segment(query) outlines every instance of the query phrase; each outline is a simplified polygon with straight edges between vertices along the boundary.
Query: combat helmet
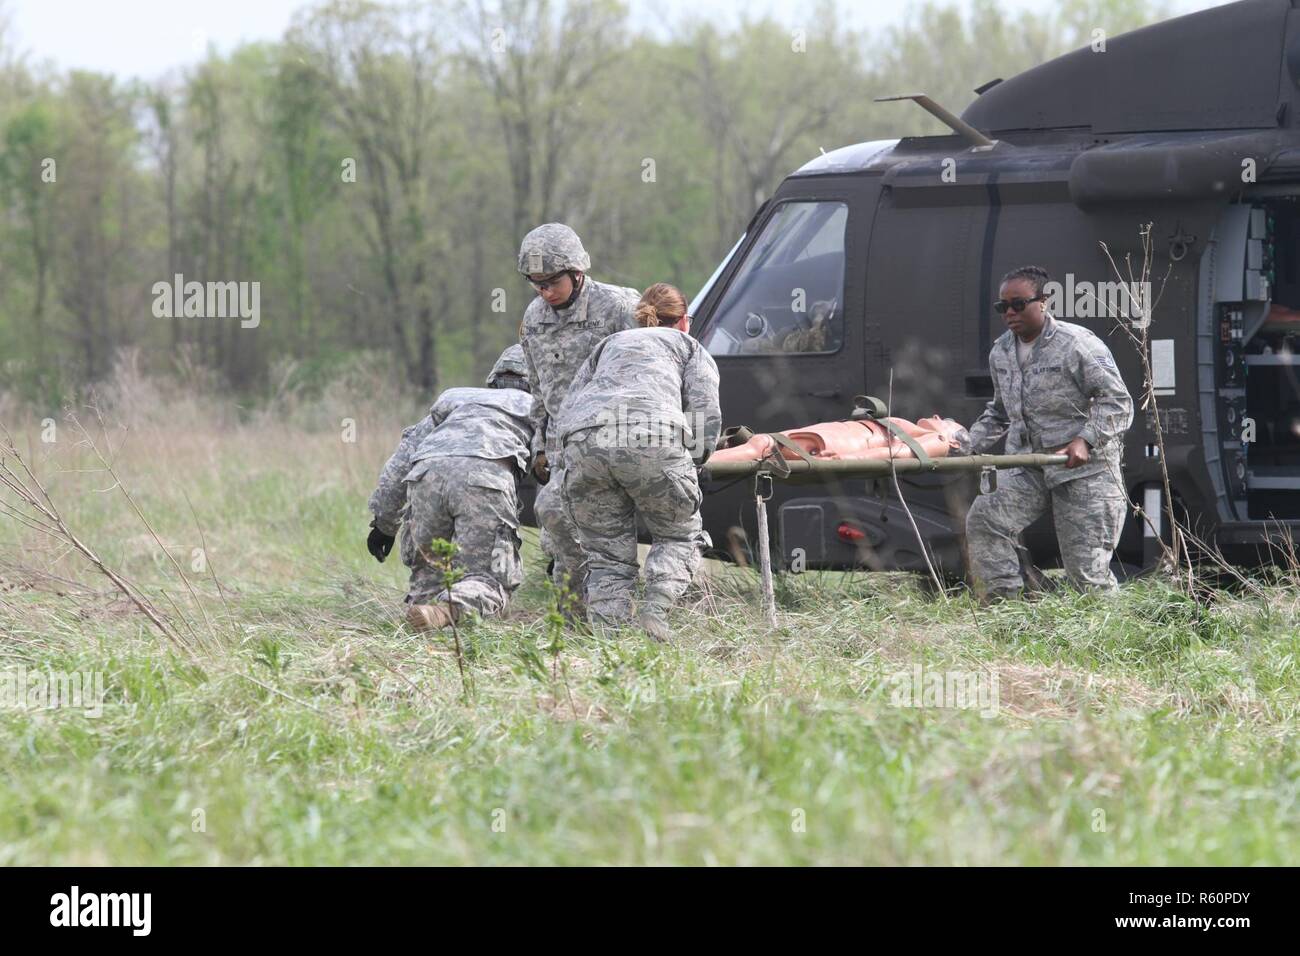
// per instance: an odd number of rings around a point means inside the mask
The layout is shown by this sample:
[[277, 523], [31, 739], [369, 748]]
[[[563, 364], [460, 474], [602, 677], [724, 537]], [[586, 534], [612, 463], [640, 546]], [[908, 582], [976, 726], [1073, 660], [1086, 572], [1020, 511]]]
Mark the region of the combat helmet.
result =
[[587, 272], [590, 268], [590, 258], [576, 232], [567, 225], [560, 223], [546, 223], [531, 230], [524, 238], [520, 247], [518, 259], [518, 271], [524, 275], [551, 275], [565, 271]]
[[[518, 344], [514, 344], [503, 351], [487, 377], [486, 381], [487, 387], [517, 387], [528, 391], [527, 377], [528, 373], [522, 346]], [[521, 381], [507, 383], [502, 380], [509, 376], [516, 376]]]

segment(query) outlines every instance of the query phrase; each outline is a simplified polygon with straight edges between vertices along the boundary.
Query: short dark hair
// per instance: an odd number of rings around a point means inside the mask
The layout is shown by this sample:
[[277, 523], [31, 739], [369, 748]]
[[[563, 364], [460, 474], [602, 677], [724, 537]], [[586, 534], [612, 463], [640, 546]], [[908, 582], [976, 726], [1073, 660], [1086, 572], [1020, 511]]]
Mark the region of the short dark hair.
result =
[[1002, 277], [999, 286], [1015, 280], [1027, 280], [1033, 285], [1036, 295], [1042, 295], [1045, 286], [1050, 280], [1049, 273], [1041, 267], [1033, 265], [1019, 267], [1008, 272]]

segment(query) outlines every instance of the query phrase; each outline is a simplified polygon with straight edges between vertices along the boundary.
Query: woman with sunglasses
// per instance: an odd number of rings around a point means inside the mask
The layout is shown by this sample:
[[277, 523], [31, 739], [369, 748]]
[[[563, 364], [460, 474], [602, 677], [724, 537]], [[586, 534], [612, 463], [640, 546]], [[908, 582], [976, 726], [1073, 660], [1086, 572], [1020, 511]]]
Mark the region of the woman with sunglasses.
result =
[[1065, 454], [1065, 465], [1001, 471], [996, 491], [978, 497], [967, 516], [966, 533], [972, 574], [986, 598], [1018, 596], [1024, 585], [1016, 550], [1016, 537], [1051, 505], [1062, 560], [1069, 582], [1079, 589], [1115, 590], [1117, 582], [1109, 567], [1129, 503], [1119, 473], [1125, 433], [1133, 420], [1133, 403], [1107, 344], [1087, 328], [1055, 319], [1045, 307], [1048, 272], [1037, 266], [1024, 266], [1005, 274], [994, 306], [1009, 330], [994, 342], [988, 359], [995, 395], [970, 430], [974, 454], [987, 453], [1005, 436], [1007, 454], [1032, 453]]

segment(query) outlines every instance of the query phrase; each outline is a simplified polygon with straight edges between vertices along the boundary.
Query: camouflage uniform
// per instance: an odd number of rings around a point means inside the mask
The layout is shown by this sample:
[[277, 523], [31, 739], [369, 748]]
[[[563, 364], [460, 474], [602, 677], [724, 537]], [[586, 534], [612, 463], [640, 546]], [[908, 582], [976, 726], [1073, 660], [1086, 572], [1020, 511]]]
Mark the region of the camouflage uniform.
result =
[[636, 532], [638, 516], [645, 524], [653, 540], [645, 567], [645, 604], [663, 613], [681, 597], [699, 564], [702, 530], [699, 509], [702, 497], [695, 468], [713, 451], [720, 431], [719, 380], [716, 363], [697, 341], [672, 328], [640, 328], [616, 333], [600, 343], [575, 378], [558, 420], [565, 458], [564, 501], [586, 553], [588, 606], [593, 617], [610, 622], [630, 619], [638, 569]]
[[[453, 563], [465, 573], [451, 588], [450, 601], [462, 610], [485, 615], [499, 614], [522, 581], [517, 476], [527, 465], [531, 435], [531, 396], [519, 387], [454, 388], [443, 391], [423, 421], [404, 430], [400, 444], [384, 468], [370, 502], [375, 528], [394, 536], [401, 525], [400, 555], [411, 574], [407, 602], [411, 604], [447, 604], [448, 596], [440, 572], [431, 565], [427, 547], [436, 538], [450, 540], [459, 547]], [[522, 386], [524, 367], [518, 345], [504, 353], [488, 382], [512, 374]]]
[[[613, 332], [632, 328], [639, 294], [636, 290], [597, 282], [584, 275], [581, 288], [570, 306], [555, 310], [539, 296], [527, 306], [521, 329], [521, 342], [526, 357], [532, 394], [533, 454], [545, 452], [551, 474], [549, 482], [539, 488], [534, 506], [545, 550], [555, 561], [553, 576], [557, 585], [565, 584], [566, 576], [578, 579], [583, 560], [581, 547], [563, 506], [561, 495], [565, 469], [559, 437], [552, 426], [576, 372], [600, 341]], [[553, 223], [537, 227], [524, 238], [519, 257], [520, 273], [550, 275], [568, 269], [586, 273], [591, 261], [570, 227]]]
[[1015, 546], [1017, 536], [1051, 504], [1062, 561], [1072, 585], [1114, 590], [1118, 586], [1109, 566], [1120, 533], [1128, 503], [1120, 472], [1124, 435], [1133, 420], [1133, 403], [1106, 344], [1091, 331], [1050, 317], [1033, 345], [1023, 371], [1017, 359], [1015, 334], [1008, 330], [995, 343], [988, 357], [995, 395], [970, 431], [974, 453], [987, 453], [1005, 434], [1007, 454], [1054, 452], [1080, 436], [1091, 446], [1089, 462], [1076, 468], [1016, 469], [999, 472], [997, 491], [978, 497], [966, 518], [967, 543], [973, 574], [989, 592], [1010, 593], [1024, 587]]

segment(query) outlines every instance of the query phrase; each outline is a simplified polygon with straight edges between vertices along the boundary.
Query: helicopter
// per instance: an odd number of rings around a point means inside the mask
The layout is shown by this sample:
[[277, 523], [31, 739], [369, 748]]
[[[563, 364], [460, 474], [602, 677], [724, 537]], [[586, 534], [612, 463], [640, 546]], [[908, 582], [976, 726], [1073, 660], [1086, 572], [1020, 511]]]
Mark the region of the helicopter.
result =
[[[1276, 559], [1278, 542], [1300, 530], [1300, 14], [1291, 0], [1242, 0], [1133, 31], [984, 85], [959, 117], [921, 93], [882, 99], [911, 101], [943, 121], [951, 133], [859, 143], [824, 153], [790, 174], [754, 215], [740, 239], [691, 303], [692, 331], [719, 365], [724, 423], [764, 432], [851, 417], [856, 395], [875, 395], [905, 419], [940, 414], [971, 425], [994, 394], [987, 354], [1004, 327], [992, 308], [1003, 273], [1026, 264], [1043, 266], [1055, 281], [1046, 291], [1051, 314], [1091, 329], [1107, 341], [1138, 408], [1126, 440], [1122, 481], [1146, 517], [1129, 515], [1116, 556], [1124, 568], [1150, 567], [1168, 536], [1167, 506], [1198, 541], [1240, 565]], [[841, 481], [815, 486], [778, 484], [772, 490], [771, 550], [786, 569], [926, 570], [928, 558], [950, 575], [961, 576], [965, 512], [980, 488], [973, 474], [899, 475], [896, 495], [880, 481]], [[748, 483], [705, 482], [704, 523], [719, 551], [740, 558], [757, 535]], [[1024, 531], [1023, 548], [1039, 568], [1058, 563], [1050, 514]]]

